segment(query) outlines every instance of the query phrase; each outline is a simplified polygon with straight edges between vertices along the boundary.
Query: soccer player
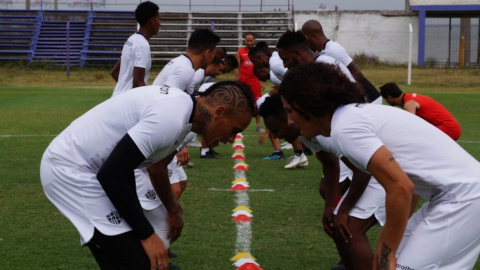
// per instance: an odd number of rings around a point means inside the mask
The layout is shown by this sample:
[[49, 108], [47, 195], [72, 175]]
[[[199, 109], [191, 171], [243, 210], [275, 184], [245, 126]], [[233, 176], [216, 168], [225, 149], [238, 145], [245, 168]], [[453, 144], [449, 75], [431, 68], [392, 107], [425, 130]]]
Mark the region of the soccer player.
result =
[[199, 87], [203, 84], [209, 82], [214, 82], [216, 81], [214, 79], [218, 76], [222, 74], [224, 65], [222, 60], [216, 56], [215, 56], [211, 62], [205, 69], [201, 68], [196, 71], [194, 75], [193, 81], [194, 87], [194, 91], [198, 91]]
[[[253, 96], [256, 101], [262, 96], [261, 91], [262, 87], [259, 80], [254, 76], [253, 69], [253, 65], [248, 55], [249, 51], [254, 47], [255, 43], [255, 38], [253, 33], [246, 33], [244, 42], [246, 46], [241, 48], [237, 51], [236, 57], [240, 67], [236, 71], [235, 75], [235, 79], [246, 84], [250, 87]], [[256, 132], [264, 132], [265, 130], [261, 127], [260, 122], [260, 117], [258, 114], [256, 117]]]
[[[273, 83], [275, 88], [272, 92], [276, 91], [275, 89], [279, 86], [283, 77], [287, 70], [283, 65], [283, 61], [279, 57], [277, 52], [273, 52], [270, 50], [265, 42], [259, 42], [255, 47], [250, 50], [249, 57], [254, 65], [254, 73], [260, 81], [266, 82], [267, 77]], [[308, 160], [304, 152], [304, 148], [301, 141], [298, 139], [291, 143], [294, 150], [294, 156], [284, 168], [287, 169], [293, 169], [299, 167], [304, 167], [308, 166]], [[279, 139], [272, 136], [268, 130], [258, 139], [261, 144], [265, 140], [266, 136], [269, 136], [275, 151], [269, 156], [262, 159], [265, 160], [283, 160], [284, 156]], [[261, 97], [262, 100], [270, 94], [266, 94]], [[260, 100], [257, 100], [257, 107], [258, 105]]]
[[114, 96], [136, 87], [143, 86], [147, 84], [150, 72], [151, 64], [151, 57], [149, 41], [151, 37], [158, 33], [160, 26], [160, 18], [159, 7], [155, 4], [149, 1], [139, 3], [135, 11], [135, 17], [140, 26], [139, 31], [129, 37], [123, 48], [121, 58], [115, 65], [111, 73], [111, 75], [117, 83], [112, 96]]
[[183, 226], [180, 207], [173, 196], [168, 177], [167, 166], [175, 154], [177, 146], [183, 141], [187, 133], [191, 131], [204, 135], [209, 146], [214, 146], [221, 142], [233, 142], [236, 134], [247, 127], [254, 112], [253, 100], [247, 86], [237, 82], [221, 82], [194, 96], [189, 96], [179, 89], [156, 86], [141, 87], [110, 99], [98, 105], [74, 121], [50, 143], [44, 154], [41, 162], [40, 175], [45, 194], [49, 199], [75, 226], [80, 234], [82, 244], [89, 247], [101, 269], [165, 269], [168, 265], [168, 258], [166, 249], [142, 211], [135, 189], [134, 169], [141, 167], [146, 167], [151, 180], [167, 211], [171, 240], [177, 239]]
[[461, 128], [458, 122], [450, 112], [438, 102], [427, 96], [414, 93], [403, 93], [396, 83], [388, 83], [380, 87], [381, 91], [381, 94], [388, 104], [401, 107], [407, 111], [420, 117], [444, 132], [454, 140], [457, 141], [461, 135]]
[[216, 46], [220, 41], [220, 37], [208, 29], [196, 29], [191, 35], [189, 39], [186, 53], [171, 60], [162, 70], [157, 76], [153, 83], [155, 85], [174, 87], [181, 89], [192, 95], [194, 91], [193, 78], [196, 70], [201, 68], [205, 69], [212, 61], [216, 50]]
[[306, 38], [309, 45], [312, 50], [320, 53], [321, 54], [325, 54], [337, 60], [347, 67], [357, 82], [361, 83], [366, 93], [369, 102], [382, 104], [382, 100], [378, 91], [364, 76], [358, 66], [354, 63], [352, 58], [349, 55], [345, 48], [338, 43], [327, 38], [324, 33], [322, 26], [317, 20], [308, 20], [302, 27], [302, 31]]
[[223, 59], [224, 65], [223, 71], [224, 75], [226, 73], [232, 72], [231, 71], [238, 68], [238, 61], [236, 57], [232, 55], [228, 55]]
[[[385, 192], [378, 182], [369, 175], [356, 168], [344, 157], [340, 155], [341, 161], [337, 156], [338, 152], [333, 145], [331, 138], [327, 138], [320, 135], [310, 140], [306, 140], [300, 133], [300, 129], [293, 123], [288, 123], [287, 114], [283, 106], [280, 95], [276, 94], [267, 97], [260, 107], [259, 111], [267, 128], [273, 133], [276, 138], [284, 139], [291, 143], [299, 138], [308, 146], [316, 152], [317, 159], [322, 163], [324, 177], [321, 182], [319, 190], [325, 201], [325, 207], [322, 222], [326, 233], [334, 240], [342, 260], [349, 269], [373, 269], [374, 254], [369, 242], [366, 232], [373, 226], [378, 223], [383, 226], [385, 222]], [[337, 184], [342, 182], [342, 186], [351, 181], [350, 187], [336, 206], [335, 202], [342, 188]]]
[[[364, 103], [364, 97], [357, 85], [353, 84], [337, 70], [323, 64], [308, 64], [289, 71], [279, 89], [288, 116], [301, 128], [301, 134], [309, 139], [318, 135], [331, 136], [334, 145], [340, 153], [359, 169], [370, 172], [384, 188], [386, 192], [386, 222], [378, 238], [374, 269], [453, 269], [464, 270], [473, 268], [480, 252], [480, 216], [475, 214], [480, 211], [480, 163], [443, 132], [418, 117], [399, 109], [381, 105]], [[417, 195], [426, 201], [417, 212], [410, 217], [411, 209], [416, 205]]]
[[346, 66], [341, 63], [337, 60], [331, 57], [324, 54], [318, 55], [313, 51], [309, 48], [306, 37], [299, 31], [291, 31], [289, 30], [281, 36], [278, 41], [276, 46], [278, 49], [278, 53], [283, 62], [284, 66], [289, 69], [296, 67], [301, 64], [311, 63], [315, 62], [320, 63], [324, 63], [336, 66], [353, 82], [355, 82], [354, 78]]

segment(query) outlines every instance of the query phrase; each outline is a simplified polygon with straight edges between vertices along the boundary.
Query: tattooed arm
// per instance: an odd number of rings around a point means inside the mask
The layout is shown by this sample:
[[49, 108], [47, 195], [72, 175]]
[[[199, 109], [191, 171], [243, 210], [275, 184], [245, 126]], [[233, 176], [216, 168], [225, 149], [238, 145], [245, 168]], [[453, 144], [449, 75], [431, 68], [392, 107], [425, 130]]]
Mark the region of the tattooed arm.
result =
[[377, 249], [374, 269], [384, 270], [395, 269], [396, 261], [395, 255], [402, 239], [410, 213], [410, 205], [412, 201], [413, 188], [413, 184], [400, 167], [386, 147], [382, 146], [374, 153], [369, 162], [367, 168], [377, 180], [384, 188], [386, 192], [386, 222], [377, 245]]

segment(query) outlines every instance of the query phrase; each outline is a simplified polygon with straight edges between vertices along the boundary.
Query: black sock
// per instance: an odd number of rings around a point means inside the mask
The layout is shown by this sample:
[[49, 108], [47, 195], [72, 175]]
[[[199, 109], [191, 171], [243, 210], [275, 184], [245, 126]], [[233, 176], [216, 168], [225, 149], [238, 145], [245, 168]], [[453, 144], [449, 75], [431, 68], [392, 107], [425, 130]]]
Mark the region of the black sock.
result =
[[295, 155], [298, 156], [302, 155], [303, 154], [303, 150], [294, 150]]

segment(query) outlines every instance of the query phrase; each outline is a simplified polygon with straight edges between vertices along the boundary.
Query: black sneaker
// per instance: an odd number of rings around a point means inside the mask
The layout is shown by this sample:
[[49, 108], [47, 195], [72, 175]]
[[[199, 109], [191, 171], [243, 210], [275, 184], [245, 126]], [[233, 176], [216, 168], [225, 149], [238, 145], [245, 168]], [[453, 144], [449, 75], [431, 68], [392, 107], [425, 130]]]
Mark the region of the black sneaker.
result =
[[210, 159], [214, 159], [215, 157], [214, 153], [211, 151], [207, 151], [204, 155], [200, 154], [200, 158]]
[[179, 266], [175, 265], [174, 265], [170, 262], [168, 267], [167, 268], [167, 269], [172, 270], [173, 268], [173, 270], [177, 269], [181, 269]]
[[343, 262], [341, 260], [339, 261], [333, 266], [332, 267], [330, 270], [345, 270], [346, 268]]
[[263, 158], [263, 160], [284, 160], [285, 158], [283, 152], [284, 151], [279, 151], [281, 152], [275, 152], [270, 155], [270, 156]]
[[171, 258], [177, 258], [177, 254], [168, 249], [168, 257]]
[[303, 149], [303, 153], [307, 156], [313, 155], [313, 154], [312, 150], [308, 147], [307, 147]]
[[214, 148], [209, 148], [209, 152], [211, 152], [216, 156], [220, 154], [213, 149]]

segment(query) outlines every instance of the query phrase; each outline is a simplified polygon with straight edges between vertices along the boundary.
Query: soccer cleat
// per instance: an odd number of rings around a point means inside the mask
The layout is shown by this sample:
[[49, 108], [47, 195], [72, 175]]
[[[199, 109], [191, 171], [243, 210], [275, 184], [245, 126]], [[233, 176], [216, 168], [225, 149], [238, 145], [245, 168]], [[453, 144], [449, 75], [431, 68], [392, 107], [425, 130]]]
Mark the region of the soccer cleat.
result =
[[220, 154], [213, 149], [214, 148], [209, 148], [209, 152], [212, 152], [214, 156], [216, 156]]
[[271, 156], [265, 157], [264, 156], [263, 160], [284, 160], [285, 158], [283, 152], [284, 151], [279, 151], [281, 152], [275, 152], [270, 155]]
[[313, 154], [312, 150], [308, 147], [307, 147], [303, 149], [303, 153], [307, 156], [313, 155]]
[[202, 144], [197, 140], [199, 139], [195, 138], [187, 144], [187, 146], [196, 147], [202, 147]]
[[215, 154], [211, 151], [207, 151], [204, 155], [200, 154], [200, 158], [210, 159], [214, 159], [215, 158]]
[[187, 168], [192, 168], [194, 165], [194, 163], [190, 161], [185, 165], [182, 167]]
[[290, 143], [286, 142], [285, 142], [281, 144], [281, 148], [282, 150], [289, 149], [293, 149], [293, 147]]
[[168, 257], [171, 258], [177, 258], [177, 254], [168, 249]]
[[167, 268], [169, 270], [177, 270], [182, 268], [178, 267], [180, 266], [174, 265], [170, 262]]
[[308, 160], [306, 156], [303, 153], [299, 156], [296, 155], [292, 157], [294, 158], [288, 158], [293, 160], [283, 168], [287, 169], [290, 169], [300, 167], [304, 167], [308, 166]]
[[261, 126], [257, 126], [256, 129], [257, 132], [265, 132], [265, 128], [264, 130]]
[[330, 270], [345, 270], [346, 268], [343, 262], [341, 260], [331, 267]]

